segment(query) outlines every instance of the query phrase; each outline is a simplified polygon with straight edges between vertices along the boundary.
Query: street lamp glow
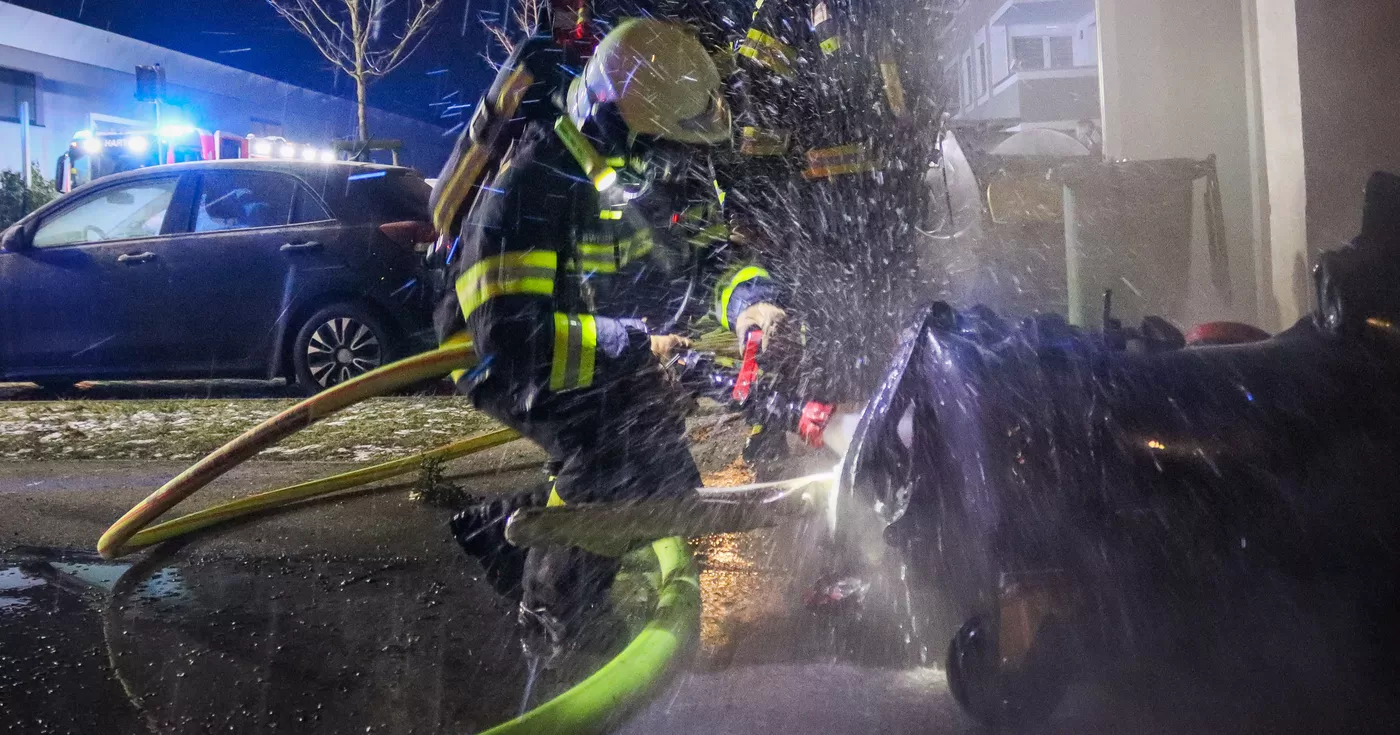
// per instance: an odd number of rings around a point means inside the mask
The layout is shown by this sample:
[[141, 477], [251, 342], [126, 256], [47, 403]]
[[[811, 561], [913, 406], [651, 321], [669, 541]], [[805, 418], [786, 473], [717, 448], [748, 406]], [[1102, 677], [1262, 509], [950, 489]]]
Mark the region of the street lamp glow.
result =
[[150, 140], [144, 136], [134, 136], [129, 138], [125, 142], [125, 146], [132, 154], [141, 155], [147, 152], [150, 147]]

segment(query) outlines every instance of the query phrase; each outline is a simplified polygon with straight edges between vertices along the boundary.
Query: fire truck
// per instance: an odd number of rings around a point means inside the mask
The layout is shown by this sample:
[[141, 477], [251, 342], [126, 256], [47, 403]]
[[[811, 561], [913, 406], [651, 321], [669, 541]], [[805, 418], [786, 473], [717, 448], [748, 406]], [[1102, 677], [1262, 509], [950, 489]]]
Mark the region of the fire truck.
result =
[[157, 129], [108, 131], [81, 130], [74, 135], [68, 148], [57, 160], [55, 180], [58, 190], [65, 193], [92, 180], [115, 173], [166, 163], [244, 158], [278, 158], [328, 162], [338, 160], [337, 152], [332, 147], [293, 143], [279, 136], [241, 136], [221, 130], [209, 131], [186, 124], [166, 124]]

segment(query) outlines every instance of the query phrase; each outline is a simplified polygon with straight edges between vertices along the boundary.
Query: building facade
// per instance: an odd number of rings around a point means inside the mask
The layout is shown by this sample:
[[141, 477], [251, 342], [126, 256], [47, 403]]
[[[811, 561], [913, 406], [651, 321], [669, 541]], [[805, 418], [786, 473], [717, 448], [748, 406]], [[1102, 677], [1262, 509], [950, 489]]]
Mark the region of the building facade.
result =
[[[156, 105], [135, 100], [137, 65], [160, 64], [167, 76], [167, 103], [160, 107], [161, 123], [174, 122], [239, 135], [280, 136], [299, 144], [328, 147], [333, 141], [353, 136], [355, 129], [355, 102], [295, 86], [109, 32], [0, 2], [0, 170], [21, 170], [20, 106], [26, 102], [30, 113], [30, 158], [46, 176], [52, 176], [58, 159], [79, 130], [114, 131], [156, 128]], [[400, 162], [434, 176], [450, 151], [451, 139], [436, 125], [371, 108], [369, 129], [374, 137], [403, 140]]]
[[946, 35], [942, 72], [956, 108], [954, 119], [965, 122], [998, 122], [1023, 128], [1045, 127], [1073, 132], [1081, 121], [1099, 120], [1098, 32], [1094, 0], [965, 0]]

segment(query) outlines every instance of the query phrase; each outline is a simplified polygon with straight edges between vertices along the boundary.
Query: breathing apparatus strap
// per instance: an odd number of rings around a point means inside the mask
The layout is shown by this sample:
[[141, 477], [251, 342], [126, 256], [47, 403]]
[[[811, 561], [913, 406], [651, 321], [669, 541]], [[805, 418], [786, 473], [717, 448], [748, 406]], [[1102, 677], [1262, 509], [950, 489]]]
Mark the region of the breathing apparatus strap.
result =
[[467, 135], [470, 145], [445, 179], [438, 184], [432, 215], [435, 228], [441, 233], [453, 232], [458, 218], [468, 210], [481, 189], [477, 185], [489, 165], [503, 154], [501, 150], [506, 131], [524, 96], [536, 79], [523, 65], [513, 71], [504, 81], [494, 100], [483, 98], [468, 128]]
[[598, 191], [604, 191], [616, 183], [617, 172], [598, 151], [567, 115], [561, 115], [556, 121], [554, 128], [556, 134], [564, 144]]

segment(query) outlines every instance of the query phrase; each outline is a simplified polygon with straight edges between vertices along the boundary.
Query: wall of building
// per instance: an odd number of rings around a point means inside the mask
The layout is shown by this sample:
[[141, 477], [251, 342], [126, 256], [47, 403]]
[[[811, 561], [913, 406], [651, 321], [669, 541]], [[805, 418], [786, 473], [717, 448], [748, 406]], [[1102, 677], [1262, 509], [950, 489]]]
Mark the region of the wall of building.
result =
[[1400, 173], [1400, 3], [1393, 0], [1296, 0], [1297, 44], [1306, 175], [1308, 240], [1312, 254], [1348, 241], [1359, 231], [1361, 220], [1361, 192], [1370, 173], [1378, 168]]
[[1073, 52], [1075, 67], [1098, 66], [1098, 27], [1096, 15], [1092, 13], [1085, 16], [1075, 23], [1073, 28], [1074, 38]]
[[[201, 128], [226, 130], [241, 135], [254, 131], [260, 121], [280, 123], [283, 136], [294, 142], [322, 145], [354, 134], [355, 108], [353, 101], [325, 95], [75, 23], [0, 3], [0, 66], [38, 74], [39, 78], [38, 125], [31, 130], [31, 153], [46, 175], [52, 175], [56, 159], [65, 150], [74, 132], [89, 127], [92, 114], [154, 122], [154, 105], [135, 101], [135, 65], [158, 63], [166, 70], [169, 96], [176, 108], [166, 108], [165, 120], [179, 116]], [[405, 149], [401, 162], [434, 175], [450, 151], [451, 140], [435, 125], [371, 109], [370, 130], [375, 137], [404, 139]], [[0, 121], [0, 169], [20, 168], [19, 131], [17, 123]]]
[[1225, 304], [1212, 287], [1199, 206], [1196, 215], [1198, 234], [1193, 245], [1189, 313], [1177, 316], [1187, 321], [1229, 318], [1253, 321], [1257, 316], [1254, 244], [1254, 209], [1243, 19], [1240, 2], [1216, 0], [1098, 0], [1101, 90], [1105, 154], [1111, 158], [1150, 159], [1217, 155], [1230, 264], [1233, 301]]

